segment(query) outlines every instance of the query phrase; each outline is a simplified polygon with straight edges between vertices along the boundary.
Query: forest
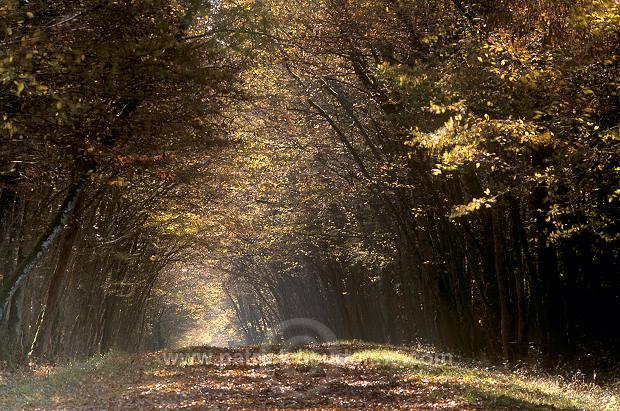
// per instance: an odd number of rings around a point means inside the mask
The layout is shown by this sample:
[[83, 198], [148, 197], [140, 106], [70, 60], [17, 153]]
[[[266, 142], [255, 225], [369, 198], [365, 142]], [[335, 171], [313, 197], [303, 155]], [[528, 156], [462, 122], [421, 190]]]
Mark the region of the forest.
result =
[[0, 360], [9, 369], [33, 362], [55, 364], [112, 352], [140, 353], [188, 345], [254, 345], [263, 343], [283, 321], [304, 317], [325, 325], [338, 340], [403, 346], [424, 345], [457, 355], [509, 366], [527, 364], [549, 370], [570, 367], [595, 372], [617, 373], [620, 353], [620, 3], [613, 0], [316, 0], [81, 0], [1, 0], [0, 9]]

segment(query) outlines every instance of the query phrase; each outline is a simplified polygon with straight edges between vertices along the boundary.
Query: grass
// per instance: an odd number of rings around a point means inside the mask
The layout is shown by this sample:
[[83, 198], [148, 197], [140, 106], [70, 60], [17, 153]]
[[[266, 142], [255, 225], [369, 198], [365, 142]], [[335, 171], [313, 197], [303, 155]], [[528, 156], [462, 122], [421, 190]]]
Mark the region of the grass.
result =
[[301, 350], [288, 354], [281, 354], [280, 357], [283, 357], [284, 362], [288, 361], [294, 364], [320, 363], [325, 361], [327, 357], [316, 352], [308, 350]]
[[0, 382], [0, 409], [5, 410], [31, 409], [50, 406], [80, 390], [81, 386], [88, 382], [93, 383], [111, 378], [125, 367], [130, 360], [128, 355], [119, 353], [111, 353], [104, 355], [98, 355], [84, 361], [77, 361], [54, 367], [39, 367], [19, 374]]
[[611, 388], [606, 389], [592, 384], [567, 383], [560, 378], [507, 370], [492, 370], [470, 364], [434, 362], [423, 360], [431, 357], [423, 354], [422, 358], [393, 348], [372, 348], [355, 352], [349, 357], [348, 361], [402, 374], [407, 377], [426, 382], [448, 384], [454, 388], [449, 394], [471, 404], [493, 404], [498, 407], [523, 408], [528, 405], [566, 410], [576, 410], [609, 411], [620, 410], [620, 393]]
[[369, 349], [355, 352], [348, 357], [348, 362], [359, 363], [364, 363], [374, 367], [390, 370], [409, 370], [418, 369], [424, 365], [423, 363], [411, 355], [396, 350], [379, 348], [380, 349]]

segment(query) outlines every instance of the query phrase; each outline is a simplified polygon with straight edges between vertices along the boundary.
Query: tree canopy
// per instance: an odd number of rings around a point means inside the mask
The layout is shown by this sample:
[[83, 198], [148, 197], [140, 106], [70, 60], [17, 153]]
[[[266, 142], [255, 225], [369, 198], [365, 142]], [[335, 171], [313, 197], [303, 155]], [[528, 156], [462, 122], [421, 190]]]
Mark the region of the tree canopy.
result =
[[604, 362], [616, 356], [620, 336], [613, 313], [620, 311], [619, 245], [620, 159], [620, 6], [613, 0], [561, 1], [436, 1], [365, 0], [93, 1], [5, 2], [0, 7], [0, 137], [0, 332], [4, 359], [20, 360], [28, 356], [55, 359], [115, 349], [161, 348], [191, 322], [228, 329], [227, 336], [258, 344], [280, 321], [301, 316], [320, 320], [342, 338], [394, 343], [424, 341], [452, 351], [512, 361], [543, 358], [554, 364], [562, 358]]

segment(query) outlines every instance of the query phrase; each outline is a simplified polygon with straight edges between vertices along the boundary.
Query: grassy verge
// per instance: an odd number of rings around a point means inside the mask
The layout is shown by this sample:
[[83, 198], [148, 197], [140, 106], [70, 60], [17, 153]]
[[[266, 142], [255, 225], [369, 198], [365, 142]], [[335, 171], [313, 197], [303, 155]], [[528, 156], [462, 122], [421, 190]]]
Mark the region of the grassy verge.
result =
[[500, 407], [508, 409], [522, 409], [528, 406], [545, 407], [551, 409], [574, 410], [611, 411], [620, 410], [620, 394], [617, 389], [612, 387], [604, 388], [593, 384], [569, 383], [559, 377], [545, 376], [531, 372], [490, 369], [470, 364], [462, 364], [455, 361], [451, 362], [430, 361], [424, 360], [433, 357], [425, 355], [418, 356], [393, 348], [371, 348], [357, 351], [348, 357], [349, 362], [366, 365], [371, 367], [401, 374], [405, 377], [425, 382], [450, 386], [450, 390], [438, 391], [464, 401], [472, 405], [481, 405], [485, 407]]
[[15, 410], [45, 408], [52, 407], [63, 402], [68, 398], [78, 396], [85, 386], [92, 386], [103, 381], [109, 381], [126, 369], [128, 364], [131, 360], [129, 355], [118, 353], [112, 353], [101, 356], [96, 356], [84, 361], [78, 361], [59, 366], [49, 367], [39, 367], [29, 371], [19, 373], [0, 382], [0, 410]]

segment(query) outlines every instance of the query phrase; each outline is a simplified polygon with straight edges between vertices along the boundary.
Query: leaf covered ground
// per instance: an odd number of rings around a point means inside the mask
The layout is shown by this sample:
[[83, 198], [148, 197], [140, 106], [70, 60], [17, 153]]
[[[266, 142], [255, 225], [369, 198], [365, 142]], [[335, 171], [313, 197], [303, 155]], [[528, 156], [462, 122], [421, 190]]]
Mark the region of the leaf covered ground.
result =
[[114, 353], [59, 367], [36, 367], [26, 373], [2, 375], [0, 382], [0, 410], [61, 410], [214, 409], [391, 409], [436, 410], [620, 410], [620, 397], [616, 388], [566, 382], [562, 379], [529, 375], [467, 364], [453, 360], [448, 356], [389, 347], [359, 344], [310, 347], [300, 350], [288, 350], [281, 347], [220, 349], [203, 347], [174, 352], [133, 355]]

